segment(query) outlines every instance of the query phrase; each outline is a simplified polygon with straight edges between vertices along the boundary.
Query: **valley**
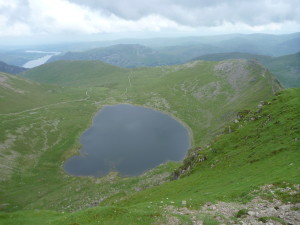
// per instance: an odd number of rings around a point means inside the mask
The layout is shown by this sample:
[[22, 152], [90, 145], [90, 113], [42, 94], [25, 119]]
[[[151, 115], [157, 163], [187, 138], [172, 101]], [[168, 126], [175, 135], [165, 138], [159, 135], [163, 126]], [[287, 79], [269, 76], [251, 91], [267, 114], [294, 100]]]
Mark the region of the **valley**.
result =
[[[160, 223], [171, 218], [180, 221], [190, 221], [189, 216], [181, 216], [176, 210], [166, 211], [168, 204], [181, 208], [184, 200], [192, 210], [209, 201], [235, 201], [254, 188], [268, 183], [283, 182], [297, 183], [297, 137], [299, 128], [297, 120], [298, 89], [285, 91], [270, 104], [257, 120], [252, 121], [251, 114], [245, 116], [243, 127], [233, 122], [228, 135], [228, 121], [234, 121], [239, 111], [246, 109], [254, 110], [261, 101], [267, 102], [283, 89], [266, 69], [253, 60], [239, 60], [215, 62], [195, 61], [181, 65], [127, 69], [96, 61], [62, 61], [46, 64], [28, 71], [21, 75], [23, 78], [5, 74], [1, 74], [1, 102], [1, 149], [1, 211], [0, 218], [7, 224], [15, 224], [21, 219], [23, 224], [39, 224], [41, 220], [50, 224], [69, 224], [73, 223], [98, 224], [97, 220], [89, 218], [97, 218], [104, 223], [126, 224], [131, 223], [137, 219], [147, 224], [156, 221]], [[95, 113], [105, 105], [112, 105], [120, 103], [128, 103], [152, 108], [177, 117], [190, 129], [192, 136], [192, 147], [182, 164], [178, 162], [167, 162], [139, 176], [131, 177], [123, 177], [114, 171], [101, 178], [89, 177], [76, 177], [68, 175], [63, 171], [63, 163], [70, 157], [79, 153], [80, 146], [79, 137], [90, 125]], [[266, 146], [267, 140], [274, 137], [273, 130], [281, 123], [291, 123], [287, 121], [297, 122], [293, 125], [294, 129], [287, 131], [280, 129], [275, 132], [277, 136], [282, 136], [281, 144], [270, 142], [271, 146]], [[281, 102], [286, 102], [284, 109], [290, 113], [277, 124], [276, 120], [265, 126], [269, 114], [280, 120]], [[214, 221], [213, 217], [199, 213], [199, 220]], [[275, 173], [265, 169], [284, 168], [287, 162], [293, 165]], [[170, 177], [182, 177], [176, 181], [170, 181]], [[254, 141], [255, 136], [263, 139]], [[254, 148], [253, 143], [261, 143]], [[246, 194], [244, 200], [251, 198]], [[268, 165], [275, 160], [276, 164]], [[253, 114], [256, 119], [260, 115]], [[268, 125], [272, 131], [267, 130]], [[289, 179], [284, 175], [288, 173]]]

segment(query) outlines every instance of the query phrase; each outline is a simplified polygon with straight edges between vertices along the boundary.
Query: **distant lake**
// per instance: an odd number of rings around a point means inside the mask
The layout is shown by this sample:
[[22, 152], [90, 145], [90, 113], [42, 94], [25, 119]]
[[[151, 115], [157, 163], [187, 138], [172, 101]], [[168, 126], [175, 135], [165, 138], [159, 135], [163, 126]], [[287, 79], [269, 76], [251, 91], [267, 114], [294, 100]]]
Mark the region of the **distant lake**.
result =
[[80, 138], [80, 142], [83, 146], [80, 150], [80, 155], [73, 156], [66, 161], [64, 165], [65, 171], [71, 175], [84, 176], [94, 176], [98, 177], [106, 175], [111, 171], [117, 171], [123, 176], [133, 176], [138, 175], [167, 161], [179, 161], [183, 159], [187, 152], [190, 146], [190, 139], [188, 131], [182, 124], [168, 115], [148, 108], [140, 107], [127, 104], [120, 104], [116, 105], [103, 107], [94, 117], [92, 126], [84, 132]]
[[41, 65], [47, 62], [52, 56], [60, 54], [60, 52], [49, 52], [33, 50], [28, 50], [24, 52], [31, 53], [44, 53], [48, 55], [46, 55], [41, 57], [33, 60], [31, 60], [22, 65], [22, 67], [27, 68], [33, 68]]

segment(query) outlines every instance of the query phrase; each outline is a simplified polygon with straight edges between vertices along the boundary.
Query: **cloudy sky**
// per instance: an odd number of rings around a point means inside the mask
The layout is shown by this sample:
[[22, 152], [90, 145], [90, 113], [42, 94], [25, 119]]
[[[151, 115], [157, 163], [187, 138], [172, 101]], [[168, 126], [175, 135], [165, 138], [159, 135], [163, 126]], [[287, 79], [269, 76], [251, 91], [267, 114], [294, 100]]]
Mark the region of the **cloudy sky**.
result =
[[298, 32], [300, 31], [300, 0], [0, 0], [0, 40], [11, 40], [15, 38], [54, 37], [82, 37], [88, 35], [98, 35], [97, 37], [108, 35], [118, 36], [151, 34], [155, 36], [180, 35], [200, 35], [234, 33], [272, 33], [276, 34]]

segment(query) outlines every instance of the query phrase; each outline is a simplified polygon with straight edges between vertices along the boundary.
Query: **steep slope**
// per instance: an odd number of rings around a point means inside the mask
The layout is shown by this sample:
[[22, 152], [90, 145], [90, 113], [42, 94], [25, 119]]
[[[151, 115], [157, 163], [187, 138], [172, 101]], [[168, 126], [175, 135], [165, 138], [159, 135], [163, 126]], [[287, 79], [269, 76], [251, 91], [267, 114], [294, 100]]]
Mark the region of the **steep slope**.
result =
[[10, 214], [4, 213], [0, 214], [3, 221], [8, 224], [16, 224], [21, 221], [25, 224], [91, 224], [200, 224], [217, 224], [221, 223], [236, 224], [245, 223], [258, 224], [262, 221], [283, 224], [298, 224], [300, 183], [299, 172], [300, 155], [299, 148], [300, 122], [300, 88], [286, 90], [249, 111], [242, 111], [237, 114], [237, 118], [227, 126], [232, 128], [230, 132], [226, 129], [208, 145], [196, 147], [189, 155], [181, 168], [182, 178], [142, 191], [129, 194], [119, 192], [101, 202], [99, 206], [71, 213], [63, 213], [51, 211], [22, 211]]
[[300, 86], [300, 54], [299, 52], [295, 54], [277, 57], [274, 57], [259, 55], [250, 54], [246, 53], [233, 52], [231, 53], [222, 53], [205, 55], [195, 58], [195, 60], [199, 60], [218, 61], [229, 59], [254, 59], [258, 61], [268, 69], [269, 69], [272, 74], [282, 83], [284, 87], [296, 87]]
[[[250, 111], [243, 111], [239, 113], [236, 120], [230, 124], [231, 132], [225, 129], [224, 134], [218, 137], [208, 145], [196, 148], [187, 157], [181, 170], [190, 175], [174, 182], [170, 182], [158, 187], [134, 194], [124, 199], [124, 197], [118, 200], [108, 201], [102, 204], [130, 208], [131, 206], [144, 207], [144, 213], [147, 214], [147, 206], [160, 206], [165, 212], [161, 212], [160, 216], [165, 215], [169, 205], [174, 205], [178, 207], [188, 207], [198, 211], [188, 211], [187, 215], [200, 217], [203, 203], [210, 201], [248, 201], [257, 196], [267, 200], [274, 201], [278, 199], [286, 203], [300, 203], [299, 195], [300, 191], [299, 186], [300, 181], [299, 172], [300, 155], [299, 146], [300, 124], [300, 88], [286, 90], [269, 101], [260, 104], [256, 110]], [[264, 213], [258, 212], [254, 222], [259, 223], [259, 219]], [[226, 222], [231, 224], [236, 222], [233, 217], [228, 217]], [[173, 215], [180, 214], [181, 210], [174, 210]], [[222, 221], [222, 215], [226, 211], [221, 211], [221, 215], [218, 220]], [[284, 219], [292, 219], [284, 216], [282, 223], [287, 223]], [[264, 217], [272, 219], [272, 213]], [[268, 185], [260, 189], [261, 185]], [[78, 215], [77, 219], [84, 218]], [[216, 207], [209, 209], [215, 211]], [[125, 214], [120, 213], [120, 218]]]
[[266, 68], [268, 68], [281, 83], [286, 87], [299, 87], [300, 85], [300, 52], [297, 53], [292, 55], [288, 55], [275, 58], [274, 58], [265, 64]]
[[107, 47], [94, 49], [82, 52], [68, 52], [63, 55], [56, 56], [51, 58], [49, 62], [60, 60], [97, 60], [105, 62], [113, 65], [127, 68], [147, 66], [154, 66], [174, 64], [180, 61], [173, 60], [172, 56], [165, 55], [153, 49], [141, 45], [131, 44], [120, 44]]
[[0, 72], [12, 74], [18, 74], [23, 72], [27, 70], [28, 69], [26, 69], [22, 67], [15, 66], [6, 64], [6, 63], [0, 61]]
[[5, 114], [5, 113], [10, 114], [9, 113], [13, 114], [15, 113], [33, 108], [42, 106], [46, 104], [50, 104], [59, 101], [58, 98], [63, 99], [67, 99], [67, 95], [63, 98], [64, 91], [62, 88], [49, 85], [42, 84], [24, 79], [18, 76], [2, 73], [0, 71], [0, 113]]

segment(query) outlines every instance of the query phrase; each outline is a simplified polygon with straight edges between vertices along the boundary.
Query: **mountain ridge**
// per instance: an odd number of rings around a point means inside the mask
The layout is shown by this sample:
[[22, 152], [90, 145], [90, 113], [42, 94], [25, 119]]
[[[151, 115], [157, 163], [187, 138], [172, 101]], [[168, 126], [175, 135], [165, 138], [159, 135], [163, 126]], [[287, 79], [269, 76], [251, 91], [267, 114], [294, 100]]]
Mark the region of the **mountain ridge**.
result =
[[220, 53], [205, 55], [195, 58], [195, 60], [199, 60], [218, 61], [229, 59], [255, 59], [267, 68], [286, 88], [292, 87], [296, 87], [300, 86], [300, 52], [294, 54], [276, 57], [266, 56], [246, 53], [234, 52], [229, 53]]
[[7, 64], [4, 62], [0, 61], [0, 72], [12, 74], [18, 74], [26, 71], [27, 69], [25, 68], [12, 65]]

